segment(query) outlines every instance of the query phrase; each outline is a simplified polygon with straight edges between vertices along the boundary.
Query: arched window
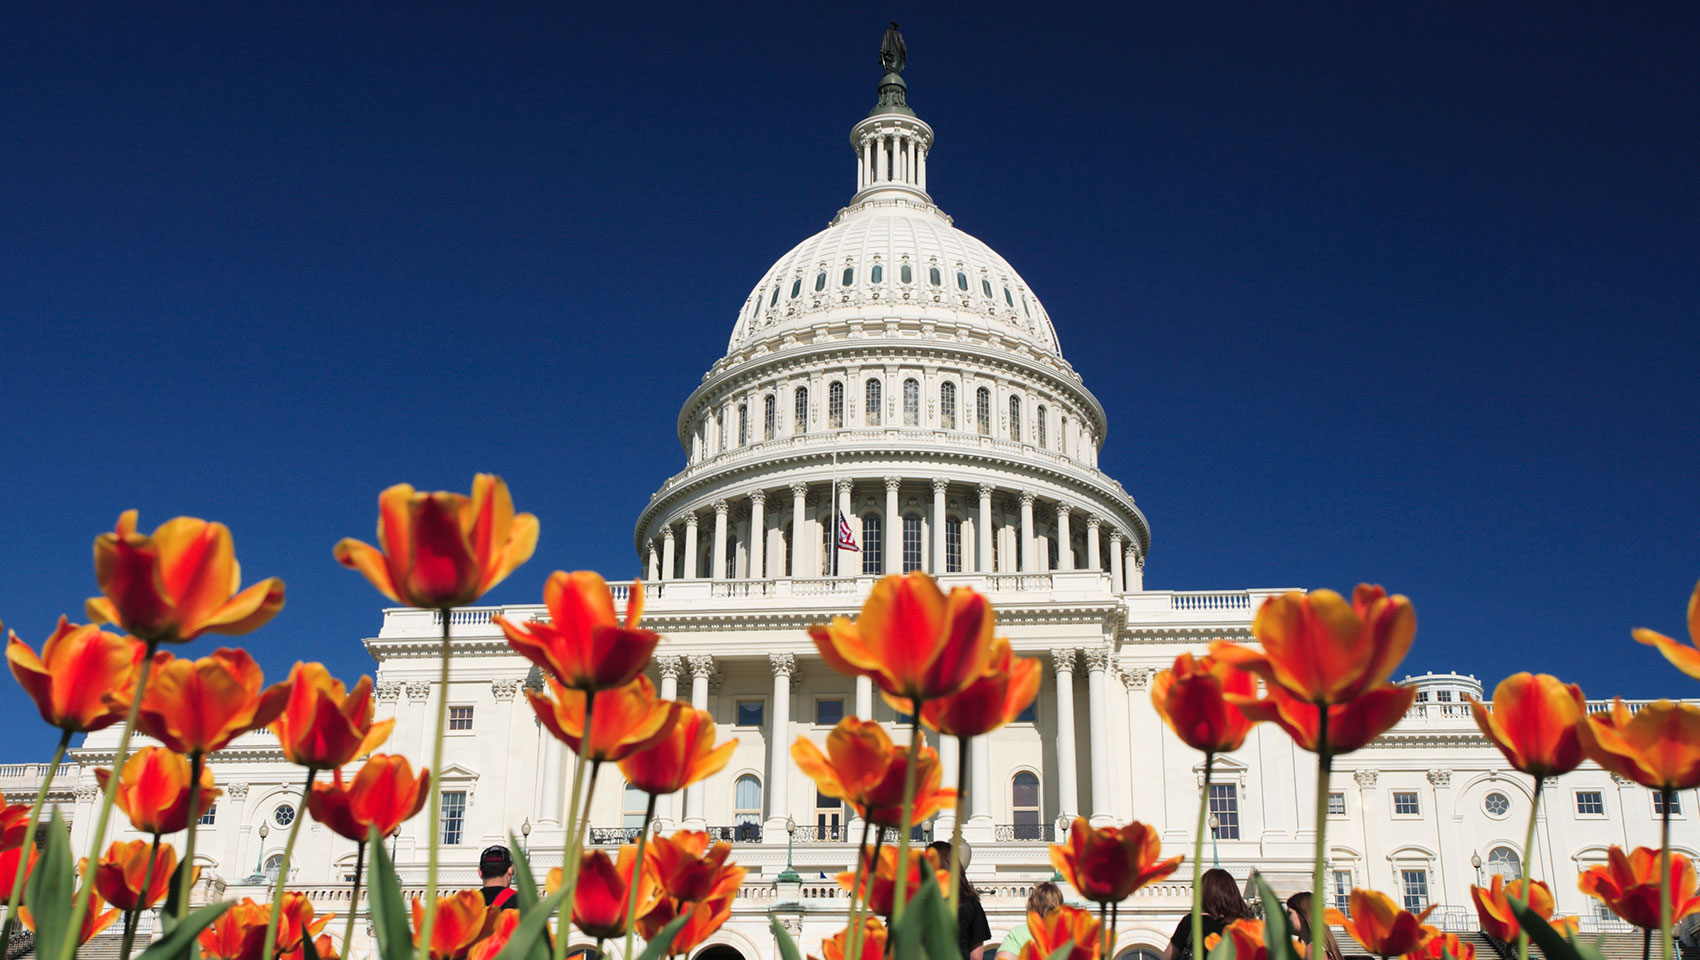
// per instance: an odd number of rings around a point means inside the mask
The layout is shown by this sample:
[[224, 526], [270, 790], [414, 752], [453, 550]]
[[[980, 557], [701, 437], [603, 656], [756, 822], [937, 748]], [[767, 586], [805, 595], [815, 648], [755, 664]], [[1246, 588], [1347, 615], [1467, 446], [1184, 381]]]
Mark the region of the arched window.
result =
[[1036, 431], [1035, 440], [1038, 446], [1042, 448], [1047, 447], [1047, 408], [1043, 405], [1039, 405], [1036, 410]]
[[921, 569], [922, 563], [922, 525], [920, 516], [914, 512], [903, 516], [903, 550], [902, 557], [903, 571], [908, 572]]
[[882, 518], [879, 513], [869, 512], [862, 516], [862, 573], [876, 575], [881, 572], [883, 563], [883, 541]]
[[764, 410], [764, 440], [771, 440], [775, 437], [776, 423], [776, 399], [774, 395], [770, 394], [765, 397]]
[[834, 429], [842, 428], [844, 416], [844, 387], [842, 382], [834, 381], [829, 385], [828, 422], [828, 427]]
[[808, 389], [804, 387], [797, 387], [795, 391], [795, 402], [794, 433], [799, 434], [806, 433], [808, 428]]
[[938, 267], [935, 266], [930, 268], [929, 277], [931, 285], [937, 287], [942, 285], [942, 280], [941, 273]]
[[956, 430], [956, 384], [951, 381], [945, 381], [940, 388], [940, 416], [941, 426], [945, 429]]
[[754, 774], [746, 774], [736, 779], [734, 794], [734, 824], [739, 827], [750, 826], [759, 826], [762, 820], [762, 786], [760, 781]]
[[274, 884], [282, 867], [282, 854], [274, 854], [266, 858], [264, 866], [264, 871], [268, 884]]
[[854, 267], [846, 266], [843, 271], [841, 285], [848, 287], [854, 282]]
[[993, 291], [988, 279], [982, 278], [983, 295], [988, 299], [993, 296]]
[[723, 575], [725, 579], [731, 580], [736, 578], [737, 549], [734, 544], [729, 542], [725, 547], [724, 568]]
[[876, 426], [881, 424], [883, 403], [881, 382], [877, 379], [871, 379], [866, 382], [865, 389], [864, 418], [866, 424]]
[[920, 385], [916, 379], [910, 378], [904, 381], [902, 389], [903, 411], [903, 421], [905, 426], [919, 426], [919, 399]]
[[948, 516], [945, 521], [945, 571], [950, 573], [961, 572], [962, 566], [961, 541], [961, 519], [954, 516]]
[[1005, 296], [1006, 302], [1010, 307], [1014, 306], [1013, 298], [1009, 288], [1006, 285], [1003, 290]]
[[976, 428], [979, 434], [989, 436], [991, 432], [990, 426], [990, 393], [988, 388], [982, 387], [976, 390]]
[[1069, 452], [1069, 421], [1067, 415], [1060, 416], [1059, 433], [1059, 450], [1064, 456], [1068, 456]]
[[1047, 537], [1047, 571], [1054, 571], [1058, 568], [1059, 556], [1059, 544], [1055, 537]]
[[770, 297], [769, 308], [773, 307], [776, 303], [780, 293], [780, 287], [777, 283], [773, 290], [771, 298]]
[[790, 292], [790, 297], [794, 299], [800, 295], [802, 279], [799, 277], [795, 279]]
[[900, 281], [904, 284], [908, 284], [913, 282], [913, 274], [911, 265], [904, 263], [900, 269]]
[[956, 277], [959, 290], [966, 292], [969, 289], [968, 282], [965, 272], [958, 271]]
[[748, 443], [748, 415], [747, 404], [739, 404], [737, 412], [737, 422], [738, 426], [737, 439], [738, 446], [742, 447]]
[[875, 264], [870, 271], [870, 282], [877, 285], [883, 281], [883, 267], [879, 264]]
[[641, 829], [644, 825], [648, 796], [642, 789], [628, 782], [623, 789], [622, 827], [629, 829]]
[[1032, 772], [1023, 771], [1015, 774], [1011, 783], [1012, 817], [1014, 828], [1014, 840], [1044, 840], [1040, 806], [1039, 780]]
[[1016, 442], [1020, 442], [1022, 438], [1021, 409], [1020, 398], [1011, 395], [1008, 402], [1009, 439]]
[[818, 274], [814, 285], [814, 289], [817, 293], [823, 290], [826, 283], [826, 273], [823, 271]]
[[729, 448], [730, 444], [731, 417], [723, 414], [719, 417], [720, 423], [720, 429], [719, 444], [716, 452], [724, 452]]
[[1508, 847], [1503, 846], [1492, 849], [1487, 858], [1487, 875], [1491, 877], [1496, 875], [1502, 876], [1507, 882], [1521, 878], [1521, 869], [1520, 858], [1516, 851]]

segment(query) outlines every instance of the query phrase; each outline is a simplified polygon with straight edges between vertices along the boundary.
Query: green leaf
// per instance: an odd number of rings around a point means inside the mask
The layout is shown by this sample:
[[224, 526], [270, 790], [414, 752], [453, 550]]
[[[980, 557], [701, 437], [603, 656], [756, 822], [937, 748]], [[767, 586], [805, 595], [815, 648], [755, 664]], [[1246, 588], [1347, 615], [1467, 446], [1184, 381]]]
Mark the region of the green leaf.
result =
[[902, 918], [890, 927], [888, 946], [894, 956], [904, 958], [915, 958], [923, 955], [921, 931], [924, 920], [920, 911], [906, 908]]
[[1562, 935], [1523, 902], [1514, 897], [1508, 897], [1509, 903], [1521, 927], [1535, 944], [1539, 946], [1546, 960], [1605, 960], [1596, 947]]
[[934, 871], [923, 871], [921, 886], [909, 909], [918, 915], [921, 926], [921, 940], [930, 960], [961, 960], [958, 945], [958, 925], [955, 917], [950, 914], [948, 901], [944, 897]]
[[[519, 960], [530, 957], [533, 951], [548, 943], [547, 930], [548, 920], [564, 902], [571, 891], [563, 887], [528, 911], [521, 910], [521, 919], [507, 943], [494, 960]], [[570, 924], [564, 916], [560, 934], [566, 937]]]
[[168, 933], [175, 925], [181, 899], [181, 883], [184, 870], [190, 869], [191, 865], [186, 861], [181, 861], [173, 873], [161, 917], [161, 923], [162, 931]]
[[1292, 947], [1292, 933], [1284, 903], [1272, 890], [1259, 873], [1253, 873], [1254, 885], [1262, 902], [1269, 960], [1303, 960]]
[[800, 951], [777, 917], [773, 917], [770, 921], [772, 930], [780, 952], [781, 960], [803, 960]]
[[[687, 912], [677, 917], [665, 926], [655, 938], [647, 943], [638, 960], [661, 960], [668, 955], [668, 950], [678, 932], [683, 927], [691, 915]], [[500, 956], [497, 960], [503, 960]]]
[[137, 956], [136, 960], [176, 960], [189, 955], [196, 943], [197, 935], [216, 920], [234, 904], [230, 900], [203, 906], [193, 911], [161, 938], [150, 945]]
[[1070, 960], [1073, 950], [1073, 942], [1069, 941], [1064, 943], [1047, 956], [1046, 960]]
[[517, 901], [522, 914], [538, 904], [537, 890], [538, 886], [530, 869], [527, 855], [510, 830], [510, 851], [518, 850], [523, 851], [514, 856], [515, 881], [514, 886]]
[[47, 833], [46, 849], [26, 882], [25, 897], [35, 925], [36, 957], [56, 958], [67, 935], [76, 936], [68, 928], [69, 916], [74, 899], [74, 863], [69, 847], [68, 833], [55, 806]]
[[414, 955], [410, 917], [402, 897], [394, 867], [384, 847], [383, 839], [373, 827], [369, 828], [367, 881], [370, 912], [378, 945], [378, 952], [381, 960], [407, 960]]

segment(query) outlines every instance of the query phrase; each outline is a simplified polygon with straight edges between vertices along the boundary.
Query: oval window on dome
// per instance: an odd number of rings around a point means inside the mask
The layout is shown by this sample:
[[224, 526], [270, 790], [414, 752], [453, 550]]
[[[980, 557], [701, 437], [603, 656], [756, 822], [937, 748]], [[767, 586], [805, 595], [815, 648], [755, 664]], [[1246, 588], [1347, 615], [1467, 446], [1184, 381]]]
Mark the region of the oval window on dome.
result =
[[983, 295], [990, 299], [993, 295], [992, 287], [987, 279], [983, 278], [982, 281]]
[[901, 266], [900, 279], [903, 284], [913, 283], [913, 275], [911, 266], [908, 263]]
[[930, 281], [932, 285], [936, 287], [942, 285], [942, 279], [940, 270], [935, 266], [930, 269]]
[[854, 281], [854, 267], [847, 267], [843, 270], [841, 286], [850, 286]]
[[960, 290], [964, 290], [968, 289], [968, 274], [964, 273], [959, 269], [956, 273], [956, 289]]
[[795, 298], [800, 295], [801, 287], [801, 278], [799, 277], [794, 282], [791, 290], [790, 297]]
[[1012, 294], [1007, 285], [1003, 290], [1005, 296], [1006, 302], [1010, 307], [1014, 306]]
[[877, 263], [871, 268], [870, 275], [870, 282], [874, 284], [878, 284], [882, 282], [883, 278], [883, 267]]
[[1029, 304], [1024, 296], [1022, 307], [1023, 305], [1024, 313], [1029, 317], [1031, 317], [1031, 312]]
[[776, 284], [771, 296], [769, 304], [770, 307], [774, 306], [776, 303], [780, 293], [780, 287]]
[[826, 283], [826, 273], [821, 271], [817, 276], [814, 286], [814, 290], [818, 292], [823, 290]]

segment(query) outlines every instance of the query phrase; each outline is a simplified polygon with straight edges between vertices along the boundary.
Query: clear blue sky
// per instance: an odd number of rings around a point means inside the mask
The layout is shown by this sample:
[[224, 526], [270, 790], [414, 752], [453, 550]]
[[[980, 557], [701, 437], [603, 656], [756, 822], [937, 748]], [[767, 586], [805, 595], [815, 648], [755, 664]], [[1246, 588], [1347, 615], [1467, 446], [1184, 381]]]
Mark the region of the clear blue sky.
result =
[[[848, 129], [873, 103], [884, 19], [904, 21], [912, 104], [938, 131], [929, 184], [944, 210], [1015, 263], [1053, 314], [1064, 349], [1111, 416], [1102, 465], [1134, 494], [1155, 529], [1148, 587], [1349, 586], [1370, 579], [1413, 597], [1421, 625], [1408, 668], [1471, 671], [1491, 682], [1522, 667], [1557, 671], [1595, 696], [1697, 695], [1700, 688], [1628, 638], [1637, 624], [1676, 633], [1700, 567], [1700, 110], [1700, 8], [1690, 5], [1337, 4], [1120, 4], [1091, 9], [744, 6], [720, 15], [641, 4], [338, 4], [4, 5], [0, 29], [0, 618], [34, 644], [93, 591], [89, 543], [129, 506], [148, 528], [179, 512], [227, 521], [248, 577], [285, 577], [288, 608], [245, 644], [278, 676], [298, 657], [321, 658], [348, 678], [373, 667], [358, 642], [379, 627], [379, 595], [329, 555], [341, 535], [371, 536], [378, 490], [394, 482], [465, 490], [475, 470], [499, 471], [543, 525], [538, 555], [489, 599], [532, 602], [553, 568], [636, 572], [631, 526], [650, 492], [683, 464], [673, 427], [679, 403], [723, 350], [738, 308], [770, 263], [842, 207], [854, 187]], [[45, 757], [53, 740], [10, 684], [0, 696], [6, 761]]]

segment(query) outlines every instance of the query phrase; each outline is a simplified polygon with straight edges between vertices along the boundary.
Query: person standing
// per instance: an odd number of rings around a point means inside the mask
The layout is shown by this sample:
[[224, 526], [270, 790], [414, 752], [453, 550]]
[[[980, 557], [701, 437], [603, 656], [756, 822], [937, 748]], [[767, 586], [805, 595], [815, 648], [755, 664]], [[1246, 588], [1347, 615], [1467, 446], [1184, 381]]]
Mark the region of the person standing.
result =
[[[1252, 912], [1246, 903], [1236, 882], [1228, 871], [1214, 867], [1200, 877], [1203, 932], [1206, 942], [1212, 934], [1220, 934], [1234, 920], [1252, 918]], [[1202, 957], [1207, 951], [1203, 949], [1195, 950], [1191, 941], [1192, 933], [1190, 913], [1182, 917], [1171, 936], [1171, 940], [1162, 960], [1189, 960], [1196, 955]]]
[[[1027, 899], [1026, 908], [1028, 914], [1044, 918], [1063, 903], [1063, 896], [1059, 887], [1049, 880], [1036, 885]], [[997, 949], [996, 960], [1018, 960], [1023, 947], [1033, 939], [1026, 919], [1010, 930]]]
[[953, 883], [960, 885], [961, 891], [958, 918], [958, 946], [962, 960], [981, 960], [982, 953], [991, 936], [989, 926], [976, 889], [965, 876], [960, 866], [952, 863], [951, 843], [940, 840], [931, 844], [930, 849], [937, 853], [941, 868], [950, 870]]
[[518, 909], [517, 894], [512, 888], [515, 870], [513, 858], [508, 848], [502, 845], [495, 845], [485, 849], [480, 856], [479, 870], [482, 881], [482, 895], [487, 906], [497, 910]]
[[[1313, 941], [1313, 933], [1310, 925], [1312, 898], [1311, 892], [1303, 891], [1290, 896], [1286, 902], [1290, 927], [1294, 933], [1306, 946], [1306, 957], [1311, 957], [1312, 953], [1309, 946]], [[1330, 930], [1325, 930], [1325, 952], [1326, 960], [1344, 960], [1343, 951]]]

